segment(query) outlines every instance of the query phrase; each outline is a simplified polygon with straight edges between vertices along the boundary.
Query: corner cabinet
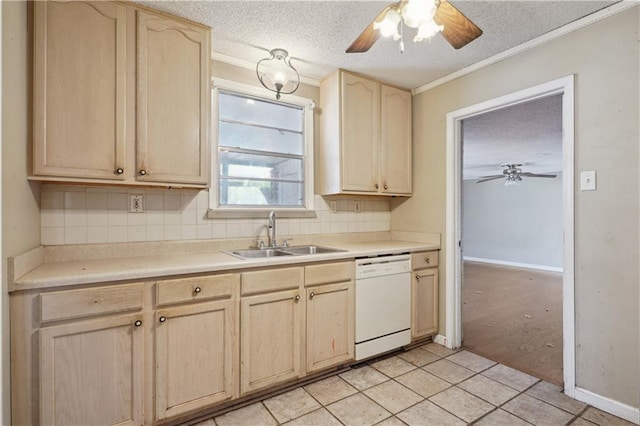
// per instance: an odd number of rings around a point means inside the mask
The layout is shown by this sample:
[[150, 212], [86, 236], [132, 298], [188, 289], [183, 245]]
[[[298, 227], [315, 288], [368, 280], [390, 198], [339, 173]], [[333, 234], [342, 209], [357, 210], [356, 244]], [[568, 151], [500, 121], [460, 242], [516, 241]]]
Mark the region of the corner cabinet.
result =
[[124, 3], [108, 2], [72, 2], [52, 0], [34, 3], [34, 136], [32, 180], [91, 183], [207, 187], [209, 178], [209, 124], [210, 118], [209, 61], [210, 29], [198, 24]]
[[340, 70], [321, 82], [320, 94], [321, 112], [321, 141], [320, 145], [321, 165], [321, 191], [322, 195], [345, 194], [378, 195], [398, 195], [409, 196], [412, 192], [412, 101], [410, 92], [396, 88], [353, 74]]
[[438, 288], [439, 284], [438, 275], [438, 251], [430, 251], [428, 252], [415, 253], [411, 255], [412, 269], [412, 299], [411, 330], [412, 340], [418, 340], [422, 338], [436, 334], [438, 330]]

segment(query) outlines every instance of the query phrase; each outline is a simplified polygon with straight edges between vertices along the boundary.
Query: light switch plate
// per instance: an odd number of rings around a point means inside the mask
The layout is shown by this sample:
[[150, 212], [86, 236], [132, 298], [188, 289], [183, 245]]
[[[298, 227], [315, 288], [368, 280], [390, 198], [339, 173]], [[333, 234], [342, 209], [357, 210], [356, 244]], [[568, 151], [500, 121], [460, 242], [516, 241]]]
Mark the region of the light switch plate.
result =
[[580, 174], [580, 190], [584, 191], [587, 190], [596, 190], [596, 171], [582, 171]]

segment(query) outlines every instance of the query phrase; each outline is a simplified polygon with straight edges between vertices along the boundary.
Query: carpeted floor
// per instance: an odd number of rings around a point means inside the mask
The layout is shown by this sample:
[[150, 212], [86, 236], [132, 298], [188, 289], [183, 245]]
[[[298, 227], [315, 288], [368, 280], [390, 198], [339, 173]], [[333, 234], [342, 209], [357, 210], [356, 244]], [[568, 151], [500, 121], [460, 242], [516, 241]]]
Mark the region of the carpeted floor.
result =
[[561, 386], [563, 382], [562, 357], [562, 274], [558, 273], [469, 262], [465, 262], [463, 269], [462, 297], [463, 347], [477, 354]]

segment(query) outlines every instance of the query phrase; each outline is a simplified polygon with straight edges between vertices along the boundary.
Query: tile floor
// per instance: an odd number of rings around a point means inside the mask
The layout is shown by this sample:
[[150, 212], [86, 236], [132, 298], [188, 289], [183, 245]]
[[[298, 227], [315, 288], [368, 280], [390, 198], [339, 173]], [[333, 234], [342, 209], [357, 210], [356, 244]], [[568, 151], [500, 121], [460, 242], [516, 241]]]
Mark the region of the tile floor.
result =
[[374, 360], [345, 372], [199, 423], [197, 426], [256, 425], [424, 425], [459, 425], [472, 424], [493, 426], [542, 425], [554, 426], [570, 424], [575, 426], [612, 425], [633, 425], [626, 421], [567, 397], [559, 387], [466, 351], [451, 351], [433, 342], [407, 352], [400, 352], [384, 358]]

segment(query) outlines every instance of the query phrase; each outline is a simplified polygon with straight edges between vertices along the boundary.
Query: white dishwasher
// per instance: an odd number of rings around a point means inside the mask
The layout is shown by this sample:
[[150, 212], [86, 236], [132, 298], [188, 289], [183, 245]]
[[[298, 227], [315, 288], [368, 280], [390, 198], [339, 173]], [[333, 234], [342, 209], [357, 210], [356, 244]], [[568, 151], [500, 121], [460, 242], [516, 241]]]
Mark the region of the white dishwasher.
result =
[[400, 347], [409, 344], [411, 340], [410, 328], [411, 324], [411, 271], [410, 255], [403, 254], [360, 259], [356, 259], [355, 304], [355, 360], [362, 360]]

